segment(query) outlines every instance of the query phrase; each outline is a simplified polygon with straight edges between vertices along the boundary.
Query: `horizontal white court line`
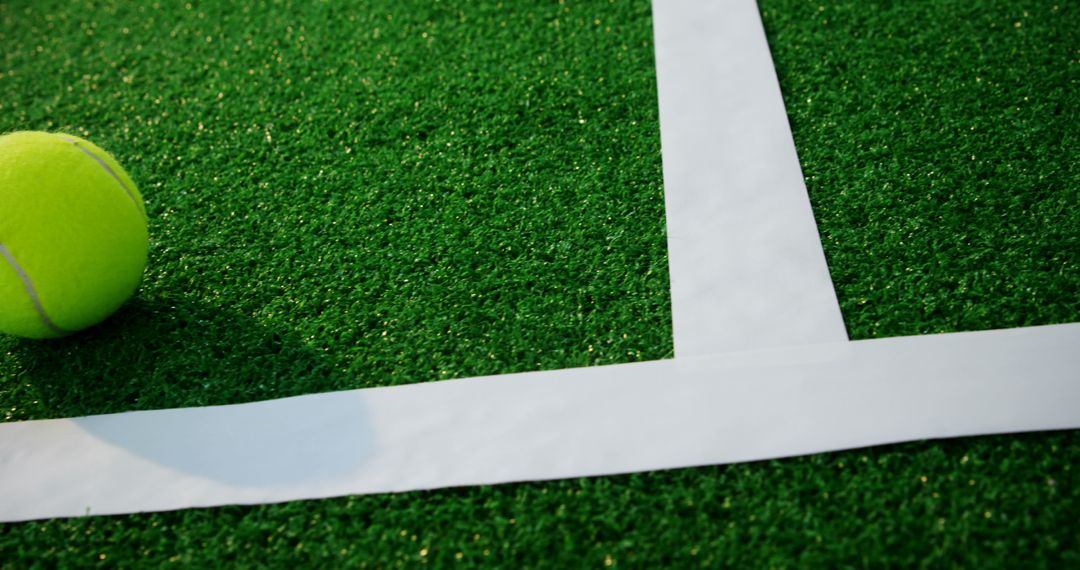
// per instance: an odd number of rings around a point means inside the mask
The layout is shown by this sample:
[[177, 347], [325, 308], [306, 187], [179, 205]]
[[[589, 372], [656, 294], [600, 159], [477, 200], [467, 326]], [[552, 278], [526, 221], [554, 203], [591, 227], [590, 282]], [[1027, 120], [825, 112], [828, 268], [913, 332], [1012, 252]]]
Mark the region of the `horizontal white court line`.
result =
[[758, 9], [755, 0], [657, 0], [653, 7], [675, 353], [678, 358], [752, 349], [848, 340], [820, 241]]
[[919, 439], [1080, 427], [1080, 323], [1042, 327], [849, 342], [664, 361], [517, 374], [314, 395], [240, 405], [139, 412], [81, 418], [0, 424], [0, 521], [14, 521], [52, 517], [156, 511], [198, 506], [262, 503], [311, 498], [609, 474], [765, 459]]

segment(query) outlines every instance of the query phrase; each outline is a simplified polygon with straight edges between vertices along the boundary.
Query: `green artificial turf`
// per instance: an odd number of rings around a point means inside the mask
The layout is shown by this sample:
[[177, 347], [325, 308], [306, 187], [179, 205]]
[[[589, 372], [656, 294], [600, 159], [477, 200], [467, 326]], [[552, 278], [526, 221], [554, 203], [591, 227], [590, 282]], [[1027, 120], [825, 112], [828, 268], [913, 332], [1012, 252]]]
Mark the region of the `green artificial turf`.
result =
[[[137, 298], [106, 324], [70, 339], [46, 343], [0, 339], [0, 406], [5, 422], [125, 410], [240, 402], [336, 389], [671, 357], [672, 349], [649, 2], [276, 2], [272, 4], [44, 2], [0, 2], [0, 129], [70, 130], [112, 151], [141, 185], [151, 218], [151, 265]], [[1007, 566], [1060, 567], [1080, 564], [1080, 433], [1065, 432], [916, 443], [757, 463], [576, 480], [187, 511], [0, 525], [0, 565], [4, 567], [155, 564], [224, 565], [479, 566]], [[1068, 3], [942, 0], [918, 2], [760, 0], [764, 19], [829, 264], [850, 334], [859, 338], [1069, 322], [1080, 313], [1080, 181], [1077, 174], [1079, 8]]]

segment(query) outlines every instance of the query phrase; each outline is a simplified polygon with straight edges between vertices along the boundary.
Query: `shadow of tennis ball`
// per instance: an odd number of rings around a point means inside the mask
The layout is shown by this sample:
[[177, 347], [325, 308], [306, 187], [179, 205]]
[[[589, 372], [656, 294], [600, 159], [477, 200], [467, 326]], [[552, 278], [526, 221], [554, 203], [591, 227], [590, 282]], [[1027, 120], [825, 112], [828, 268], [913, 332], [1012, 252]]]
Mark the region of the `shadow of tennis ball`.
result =
[[[102, 325], [57, 341], [15, 341], [12, 352], [18, 367], [17, 376], [33, 385], [49, 418], [78, 417], [75, 422], [94, 436], [151, 461], [187, 473], [235, 485], [269, 485], [323, 480], [355, 470], [370, 454], [373, 440], [362, 397], [354, 393], [332, 394], [306, 398], [289, 408], [292, 417], [282, 417], [282, 408], [266, 400], [349, 388], [349, 378], [333, 369], [327, 359], [286, 334], [268, 328], [250, 318], [196, 302], [177, 299], [135, 299]], [[143, 410], [216, 406], [250, 402], [261, 403], [229, 408], [201, 408], [195, 416], [181, 412], [156, 413], [152, 422], [132, 422], [132, 415], [97, 415]]]
[[134, 299], [103, 324], [69, 337], [52, 341], [16, 341], [12, 351], [19, 364], [18, 376], [27, 379], [36, 389], [51, 417], [66, 417], [124, 411], [240, 403], [351, 388], [354, 384], [346, 374], [335, 370], [329, 360], [285, 332], [273, 330], [248, 317], [197, 302], [180, 299]]
[[113, 446], [122, 448], [141, 458], [177, 471], [233, 486], [248, 487], [336, 482], [355, 474], [373, 456], [375, 438], [368, 419], [367, 407], [362, 392], [346, 391], [291, 398], [286, 404], [273, 400], [233, 406], [214, 406], [161, 410], [150, 413], [111, 414], [77, 418], [72, 421], [88, 433]]

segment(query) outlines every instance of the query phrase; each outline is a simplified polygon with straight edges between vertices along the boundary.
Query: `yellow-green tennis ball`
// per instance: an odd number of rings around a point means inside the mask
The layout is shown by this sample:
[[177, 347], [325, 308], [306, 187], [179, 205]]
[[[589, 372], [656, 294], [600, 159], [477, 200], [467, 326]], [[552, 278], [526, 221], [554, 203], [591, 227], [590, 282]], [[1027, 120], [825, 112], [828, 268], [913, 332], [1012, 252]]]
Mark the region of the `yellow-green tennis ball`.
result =
[[31, 338], [60, 337], [99, 323], [118, 309], [136, 290], [146, 265], [148, 248], [147, 222], [143, 201], [133, 181], [112, 156], [93, 144], [76, 136], [60, 133], [16, 132], [0, 136], [0, 332]]

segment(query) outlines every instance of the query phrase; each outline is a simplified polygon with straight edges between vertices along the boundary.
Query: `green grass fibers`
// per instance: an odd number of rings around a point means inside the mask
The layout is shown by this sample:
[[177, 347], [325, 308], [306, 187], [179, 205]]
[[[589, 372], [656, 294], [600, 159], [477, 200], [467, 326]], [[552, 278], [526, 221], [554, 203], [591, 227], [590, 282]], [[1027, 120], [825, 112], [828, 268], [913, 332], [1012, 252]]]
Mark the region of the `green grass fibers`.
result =
[[[137, 298], [106, 324], [70, 339], [46, 344], [0, 338], [0, 418], [13, 421], [140, 409], [242, 402], [320, 391], [671, 357], [672, 349], [655, 76], [648, 1], [146, 3], [10, 0], [0, 4], [0, 129], [70, 130], [96, 142], [120, 158], [146, 195], [152, 234], [150, 269]], [[1080, 565], [1080, 434], [1064, 432], [915, 443], [773, 461], [599, 478], [149, 514], [0, 525], [0, 567], [164, 566], [555, 567], [864, 567], [868, 566], [1061, 567]], [[1077, 46], [1080, 10], [1064, 1], [759, 1], [828, 260], [850, 335], [863, 338], [1070, 322], [1080, 313]]]

